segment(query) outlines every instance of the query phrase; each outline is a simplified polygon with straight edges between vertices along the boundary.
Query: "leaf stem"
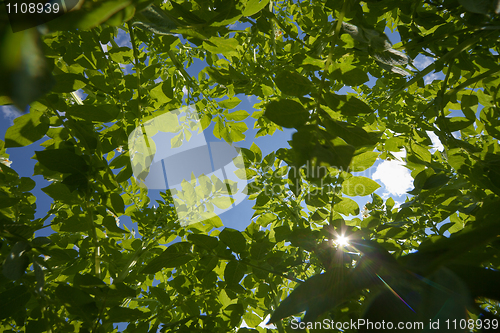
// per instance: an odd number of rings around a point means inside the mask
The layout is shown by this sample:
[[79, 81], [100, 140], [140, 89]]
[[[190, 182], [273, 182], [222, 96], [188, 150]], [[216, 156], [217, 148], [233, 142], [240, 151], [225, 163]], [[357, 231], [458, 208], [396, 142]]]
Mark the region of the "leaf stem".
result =
[[[115, 101], [119, 104], [121, 111], [120, 119], [123, 119], [124, 115], [124, 111], [123, 104], [119, 98], [118, 91], [118, 86], [114, 71], [114, 69], [111, 64], [113, 63], [107, 58], [105, 53], [100, 42], [96, 32], [95, 33], [95, 29], [91, 29], [95, 40], [98, 45], [100, 50], [103, 55], [103, 57], [106, 61], [109, 71], [113, 81], [114, 89], [114, 97]], [[110, 39], [114, 42], [112, 38]]]
[[323, 75], [319, 86], [317, 102], [317, 112], [320, 107], [320, 102], [329, 68], [333, 61], [333, 55], [338, 37], [340, 33], [342, 25], [343, 20], [348, 7], [348, 0], [344, 0], [342, 8], [338, 18], [337, 18], [335, 30], [333, 35], [331, 38], [330, 46], [330, 50], [326, 61], [324, 70], [323, 71]]
[[135, 63], [134, 65], [136, 73], [137, 78], [138, 90], [137, 88], [138, 94], [138, 112], [139, 120], [141, 117], [142, 109], [142, 105], [143, 99], [142, 101], [141, 82], [141, 71], [139, 65], [139, 61], [138, 50], [137, 45], [135, 39], [135, 33], [131, 24], [130, 21], [127, 24], [130, 33], [131, 43], [133, 48], [133, 52]]
[[[274, 305], [275, 309], [278, 309], [280, 301], [278, 297], [278, 294], [276, 286], [274, 282], [272, 281], [268, 281], [269, 284], [274, 295], [272, 298]], [[277, 323], [276, 321], [276, 326], [278, 330], [279, 333], [285, 333], [285, 331], [283, 327], [282, 322], [280, 319]]]
[[93, 210], [89, 203], [90, 203], [90, 189], [87, 190], [85, 201], [86, 210], [87, 210], [88, 219], [92, 241], [95, 249], [94, 252], [94, 256], [95, 274], [100, 280], [101, 276], [100, 255], [100, 248], [98, 240], [97, 232], [96, 231], [96, 227], [93, 220], [94, 216], [93, 214]]

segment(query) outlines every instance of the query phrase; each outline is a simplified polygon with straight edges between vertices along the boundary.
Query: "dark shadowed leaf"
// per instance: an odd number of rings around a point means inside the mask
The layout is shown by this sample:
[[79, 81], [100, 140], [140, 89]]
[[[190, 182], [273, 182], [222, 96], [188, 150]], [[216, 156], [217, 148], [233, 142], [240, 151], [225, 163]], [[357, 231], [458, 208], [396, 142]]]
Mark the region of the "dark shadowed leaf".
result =
[[183, 265], [193, 259], [191, 252], [191, 244], [186, 242], [179, 242], [181, 243], [176, 243], [170, 246], [162, 253], [149, 262], [146, 266], [142, 271], [143, 274], [153, 274], [162, 269], [163, 268], [170, 268], [177, 267]]
[[60, 93], [69, 93], [80, 89], [86, 86], [88, 82], [88, 79], [81, 75], [72, 73], [66, 73], [62, 74], [56, 75], [54, 77], [56, 83], [52, 90], [52, 91]]
[[295, 128], [299, 127], [303, 125], [308, 121], [309, 117], [309, 112], [299, 103], [295, 101], [291, 100], [281, 100], [277, 101], [273, 101], [266, 106], [265, 116], [275, 123], [283, 127], [290, 128]]
[[367, 73], [361, 69], [357, 68], [348, 71], [342, 74], [342, 80], [344, 84], [351, 86], [358, 86], [368, 81], [369, 81], [369, 79]]
[[192, 234], [188, 235], [188, 240], [194, 244], [206, 249], [211, 250], [216, 248], [218, 244], [218, 242], [217, 238], [206, 235], [200, 234]]
[[114, 192], [110, 194], [110, 200], [113, 210], [114, 208], [115, 213], [124, 213], [125, 205], [123, 200], [120, 194], [115, 192]]
[[26, 303], [31, 299], [31, 295], [27, 287], [23, 285], [19, 285], [12, 288], [6, 290], [0, 293], [0, 319], [8, 318], [13, 315], [20, 311], [24, 310]]
[[5, 261], [2, 268], [3, 275], [7, 278], [13, 280], [19, 279], [24, 275], [25, 271], [28, 266], [30, 261], [28, 256], [26, 252], [30, 250], [31, 246], [27, 243], [22, 241], [16, 243], [12, 248]]
[[73, 117], [79, 118], [90, 121], [105, 122], [109, 122], [117, 118], [120, 111], [118, 106], [111, 104], [104, 104], [102, 105], [74, 105], [68, 109], [67, 114]]
[[219, 239], [224, 243], [233, 251], [237, 253], [241, 253], [245, 251], [246, 245], [246, 240], [244, 236], [237, 230], [229, 228], [224, 228], [226, 229], [223, 229], [219, 236]]
[[147, 318], [148, 315], [138, 309], [134, 309], [117, 306], [109, 309], [105, 315], [104, 322], [110, 322], [114, 323], [135, 321], [141, 319]]
[[246, 271], [246, 265], [238, 261], [231, 260], [226, 266], [224, 272], [224, 281], [229, 285], [233, 285], [238, 284], [243, 277]]
[[283, 71], [276, 75], [275, 80], [276, 84], [283, 94], [299, 97], [303, 96], [309, 93], [312, 89], [310, 81], [305, 77], [295, 72]]
[[340, 110], [344, 115], [349, 116], [355, 116], [355, 115], [372, 113], [373, 111], [366, 103], [360, 100], [352, 95], [339, 95], [332, 93], [326, 93], [325, 96], [325, 100], [328, 106], [333, 110]]
[[49, 149], [51, 150], [37, 151], [35, 152], [37, 160], [46, 167], [51, 170], [56, 171], [63, 173], [84, 173], [88, 170], [88, 166], [85, 160], [82, 156], [78, 155], [71, 151], [66, 149]]

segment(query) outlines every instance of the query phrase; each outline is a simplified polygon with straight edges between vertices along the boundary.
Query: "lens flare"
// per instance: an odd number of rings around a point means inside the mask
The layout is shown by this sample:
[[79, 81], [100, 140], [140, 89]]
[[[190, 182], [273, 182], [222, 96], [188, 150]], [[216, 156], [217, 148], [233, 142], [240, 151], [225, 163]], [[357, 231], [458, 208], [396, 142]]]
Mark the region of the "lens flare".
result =
[[336, 243], [339, 245], [337, 246], [343, 247], [349, 245], [349, 239], [346, 237], [342, 235], [343, 236], [338, 236], [336, 240]]

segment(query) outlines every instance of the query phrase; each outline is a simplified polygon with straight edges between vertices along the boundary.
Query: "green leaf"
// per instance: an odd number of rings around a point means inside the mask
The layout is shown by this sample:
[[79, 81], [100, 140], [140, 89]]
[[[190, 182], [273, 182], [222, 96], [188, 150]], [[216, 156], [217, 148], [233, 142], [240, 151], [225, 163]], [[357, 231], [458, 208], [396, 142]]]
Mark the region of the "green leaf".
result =
[[123, 199], [119, 193], [114, 192], [110, 194], [110, 198], [111, 204], [116, 214], [117, 213], [124, 213], [125, 209], [125, 205]]
[[[295, 162], [300, 166], [310, 161], [312, 168], [308, 173], [312, 174], [313, 170], [318, 169], [324, 173], [325, 164], [338, 169], [347, 170], [355, 150], [354, 146], [346, 145], [341, 139], [335, 139], [333, 135], [313, 125], [308, 125], [299, 129], [292, 137], [292, 145], [296, 158]], [[320, 178], [324, 176], [315, 171], [313, 171]]]
[[49, 149], [42, 151], [35, 151], [36, 157], [39, 163], [51, 170], [56, 171], [63, 173], [84, 173], [88, 171], [88, 166], [85, 160], [82, 156], [78, 155], [71, 151], [66, 149]]
[[309, 117], [309, 112], [299, 103], [295, 101], [291, 100], [280, 100], [278, 101], [273, 101], [267, 105], [264, 115], [272, 121], [277, 124], [283, 127], [290, 128], [295, 128], [299, 127], [303, 125], [308, 121]]
[[256, 162], [260, 162], [262, 159], [262, 153], [259, 147], [254, 143], [253, 142], [250, 148], [250, 151], [254, 153], [254, 157], [255, 157], [254, 161]]
[[233, 203], [234, 199], [230, 198], [232, 197], [226, 197], [221, 196], [213, 198], [212, 198], [208, 201], [221, 209], [228, 209]]
[[72, 11], [64, 14], [64, 15], [56, 20], [49, 22], [48, 25], [52, 30], [69, 30], [73, 29], [88, 30], [95, 27], [109, 19], [115, 14], [122, 10], [131, 4], [131, 0], [112, 0], [101, 3], [93, 3], [92, 5], [83, 7], [86, 9]]
[[98, 308], [97, 307], [94, 299], [87, 293], [78, 288], [70, 286], [66, 284], [59, 284], [55, 290], [55, 294], [57, 298], [61, 300], [68, 310], [72, 314], [80, 316], [87, 322], [91, 322], [96, 316], [98, 312]]
[[163, 288], [155, 287], [149, 287], [149, 292], [159, 301], [164, 305], [169, 305], [170, 303], [170, 298]]
[[216, 54], [218, 53], [226, 55], [232, 55], [237, 53], [237, 47], [240, 45], [236, 39], [232, 38], [211, 37], [208, 41], [203, 41], [203, 47], [210, 52]]
[[20, 198], [10, 197], [0, 192], [0, 209], [3, 208], [11, 207], [17, 204], [20, 200]]
[[[275, 323], [282, 319], [303, 311], [307, 311], [303, 321], [306, 322], [314, 320], [320, 314], [326, 311], [335, 304], [339, 304], [343, 301], [341, 294], [348, 290], [340, 287], [344, 280], [344, 276], [336, 270], [330, 270], [323, 274], [314, 275], [306, 281], [297, 286], [286, 299], [282, 301], [271, 317], [268, 323]], [[333, 275], [338, 272], [337, 276]]]
[[[259, 217], [256, 221], [256, 223], [265, 228], [266, 227], [272, 222], [276, 220], [277, 218], [277, 216], [275, 214], [271, 213], [267, 213], [260, 216]], [[281, 188], [280, 190], [282, 190]]]
[[24, 275], [25, 271], [28, 266], [30, 261], [28, 257], [26, 252], [30, 250], [30, 246], [27, 242], [20, 241], [15, 244], [12, 248], [5, 261], [2, 268], [3, 275], [7, 278], [13, 280], [18, 280]]
[[241, 101], [240, 99], [234, 96], [228, 99], [221, 101], [218, 103], [221, 107], [229, 109], [232, 109], [236, 107]]
[[312, 90], [312, 86], [309, 80], [305, 77], [295, 72], [283, 71], [276, 75], [275, 82], [281, 92], [287, 95], [299, 97], [303, 96], [307, 94]]
[[88, 186], [88, 180], [86, 176], [82, 174], [78, 173], [74, 174], [73, 174], [65, 176], [62, 182], [65, 185], [69, 188], [71, 192], [75, 191], [76, 189], [85, 190]]
[[204, 222], [209, 224], [215, 228], [219, 228], [223, 226], [223, 225], [222, 221], [220, 217], [216, 215], [208, 219], [204, 220]]
[[359, 207], [357, 203], [353, 200], [349, 198], [343, 197], [341, 201], [338, 203], [334, 205], [334, 210], [339, 213], [347, 216], [350, 215], [354, 215], [354, 216], [359, 214]]
[[188, 235], [188, 240], [192, 243], [208, 250], [212, 250], [216, 248], [218, 244], [218, 242], [217, 238], [206, 235], [200, 234], [192, 234]]
[[350, 169], [354, 172], [359, 172], [364, 171], [372, 166], [376, 161], [379, 155], [379, 152], [373, 151], [369, 151], [353, 156], [350, 166]]
[[430, 162], [432, 158], [432, 156], [428, 149], [424, 148], [422, 145], [412, 142], [410, 144], [410, 148], [417, 158], [424, 162]]
[[226, 265], [224, 272], [224, 281], [229, 285], [234, 285], [239, 284], [240, 281], [243, 277], [246, 271], [246, 265], [238, 261], [232, 260]]
[[224, 228], [220, 234], [219, 239], [225, 244], [233, 251], [237, 253], [241, 253], [245, 251], [246, 245], [246, 240], [244, 236], [237, 230], [229, 228]]
[[326, 148], [322, 147], [317, 147], [313, 150], [312, 155], [313, 159], [317, 161], [316, 165], [321, 165], [321, 162], [326, 162], [332, 167], [336, 168], [340, 170], [347, 170], [350, 163], [352, 159], [353, 154], [355, 150], [353, 146], [347, 145], [333, 145]]
[[239, 111], [235, 111], [226, 115], [226, 119], [230, 120], [239, 121], [245, 120], [249, 115], [248, 112], [247, 112], [243, 110], [237, 110]]
[[156, 5], [152, 4], [140, 12], [135, 15], [133, 25], [142, 28], [140, 29], [148, 30], [156, 34], [165, 35], [170, 35], [172, 30], [177, 28], [177, 23], [172, 20], [163, 10]]
[[450, 180], [450, 177], [443, 173], [438, 173], [440, 174], [434, 174], [429, 176], [422, 187], [424, 189], [429, 189], [443, 186], [444, 185]]
[[119, 183], [126, 181], [132, 177], [133, 173], [133, 170], [129, 160], [123, 169], [117, 174], [115, 180]]
[[325, 112], [321, 112], [323, 119], [323, 123], [325, 127], [330, 134], [338, 136], [342, 138], [347, 143], [357, 147], [364, 146], [371, 146], [376, 144], [378, 136], [378, 134], [374, 133], [370, 133], [366, 132], [363, 128], [350, 124], [346, 122], [336, 121], [332, 120], [329, 115]]
[[360, 100], [352, 95], [339, 95], [332, 93], [325, 93], [325, 100], [328, 106], [333, 110], [339, 110], [343, 114], [347, 116], [355, 116], [360, 114], [364, 114], [373, 113], [373, 110], [364, 102]]
[[30, 113], [14, 119], [14, 125], [8, 128], [5, 134], [5, 146], [6, 148], [27, 146], [40, 139], [46, 134], [49, 128], [49, 124], [48, 120], [43, 113], [32, 109]]
[[160, 105], [166, 103], [167, 103], [173, 99], [166, 94], [171, 94], [171, 91], [169, 91], [169, 85], [168, 81], [164, 81], [149, 91], [149, 95], [153, 98], [157, 100]]
[[178, 17], [182, 17], [186, 22], [193, 24], [202, 24], [206, 23], [206, 21], [196, 15], [191, 11], [186, 9], [181, 5], [174, 2], [170, 3], [174, 9], [174, 10], [178, 15]]
[[[72, 232], [87, 232], [91, 227], [89, 223], [88, 218], [82, 215], [74, 215], [64, 220], [60, 227], [59, 231]], [[114, 222], [114, 218], [112, 218], [113, 220], [113, 224]], [[107, 216], [105, 219], [108, 218]]]
[[88, 84], [88, 79], [83, 76], [79, 74], [69, 73], [66, 73], [57, 75], [54, 76], [56, 83], [52, 90], [52, 91], [60, 93], [69, 93], [80, 89], [84, 87]]
[[347, 179], [342, 183], [342, 191], [345, 195], [352, 196], [365, 196], [370, 194], [380, 187], [378, 183], [373, 180], [366, 177], [360, 176], [354, 176]]
[[18, 285], [4, 291], [0, 294], [0, 320], [8, 318], [15, 315], [17, 313], [26, 309], [26, 305], [30, 299], [31, 295], [28, 289], [25, 285]]
[[249, 0], [246, 4], [245, 8], [242, 12], [243, 16], [250, 16], [254, 15], [263, 9], [269, 2], [269, 0]]
[[500, 272], [496, 270], [488, 269], [476, 266], [466, 265], [458, 263], [446, 266], [454, 273], [467, 285], [467, 289], [471, 294], [472, 298], [476, 299], [478, 297], [484, 297], [492, 299], [500, 299], [500, 294], [496, 286], [500, 278]]
[[441, 129], [451, 132], [457, 131], [467, 127], [474, 123], [475, 119], [470, 119], [463, 117], [454, 117], [452, 118], [438, 118], [437, 122]]
[[32, 179], [27, 177], [22, 177], [20, 178], [21, 182], [18, 188], [19, 191], [24, 192], [28, 192], [32, 190], [36, 186], [36, 182]]
[[249, 312], [243, 316], [243, 318], [245, 321], [245, 322], [249, 327], [254, 328], [258, 327], [262, 320], [260, 317], [253, 313]]
[[136, 321], [140, 319], [144, 319], [147, 318], [148, 314], [141, 311], [141, 310], [137, 309], [125, 308], [126, 307], [115, 306], [108, 310], [105, 315], [104, 322], [110, 322], [114, 323], [125, 322]]
[[67, 115], [89, 121], [104, 122], [110, 122], [114, 120], [119, 116], [120, 110], [118, 106], [113, 104], [104, 104], [100, 105], [74, 105], [67, 110]]
[[367, 75], [365, 71], [364, 71], [359, 68], [355, 68], [353, 69], [348, 71], [344, 73], [342, 73], [342, 79], [343, 83], [349, 86], [355, 87], [360, 85], [368, 81], [369, 81], [368, 75]]
[[110, 216], [105, 216], [102, 222], [102, 225], [112, 234], [116, 234], [120, 236], [122, 235], [120, 234], [127, 234], [130, 232], [129, 231], [119, 228], [116, 221], [114, 217]]
[[56, 201], [60, 201], [71, 205], [80, 203], [79, 199], [76, 193], [71, 193], [68, 188], [68, 187], [63, 184], [59, 182], [55, 182], [46, 187], [42, 188], [42, 191], [52, 198]]
[[172, 268], [181, 266], [185, 264], [193, 259], [193, 257], [190, 250], [191, 244], [186, 242], [179, 242], [181, 243], [176, 243], [170, 246], [162, 253], [149, 262], [143, 269], [140, 273], [147, 274], [153, 274], [157, 272], [163, 268]]
[[496, 9], [494, 6], [496, 2], [497, 1], [487, 0], [459, 0], [458, 2], [468, 11], [473, 13], [480, 14], [487, 14], [494, 9]]
[[479, 102], [478, 97], [475, 95], [463, 95], [461, 99], [461, 104], [460, 102], [461, 109], [464, 114], [466, 118], [475, 121], [476, 119], [476, 114]]

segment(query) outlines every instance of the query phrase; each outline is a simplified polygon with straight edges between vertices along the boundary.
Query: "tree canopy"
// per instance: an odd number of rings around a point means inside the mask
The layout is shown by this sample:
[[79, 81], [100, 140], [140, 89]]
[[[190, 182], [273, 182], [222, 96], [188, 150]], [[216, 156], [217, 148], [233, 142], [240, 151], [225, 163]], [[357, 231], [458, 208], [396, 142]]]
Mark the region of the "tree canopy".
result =
[[[3, 332], [241, 332], [292, 331], [297, 323], [368, 321], [391, 323], [440, 321], [442, 329], [470, 332], [498, 328], [500, 265], [500, 125], [499, 2], [494, 0], [330, 0], [324, 1], [216, 0], [172, 1], [145, 0], [85, 1], [74, 10], [33, 28], [12, 32], [5, 8], [0, 15], [0, 105], [14, 105], [25, 113], [16, 119], [0, 143], [0, 324]], [[289, 145], [264, 156], [257, 144], [239, 150], [244, 168], [236, 176], [249, 182], [243, 190], [234, 182], [207, 177], [182, 182], [182, 191], [165, 190], [153, 207], [134, 169], [137, 161], [147, 172], [157, 146], [139, 151], [130, 145], [130, 133], [152, 130], [151, 120], [192, 105], [199, 128], [230, 144], [245, 141], [249, 116], [254, 119], [257, 137], [270, 136], [287, 127], [295, 130]], [[381, 184], [360, 174], [380, 160], [395, 159], [402, 155], [414, 185], [403, 205], [374, 193]], [[34, 151], [35, 173], [52, 182], [41, 190], [54, 200], [48, 212], [37, 212], [34, 179], [18, 176], [7, 152], [43, 140], [43, 150]], [[233, 203], [222, 200], [238, 190], [254, 201], [254, 217], [243, 231], [225, 227], [214, 212]], [[172, 148], [190, 140], [190, 118], [186, 115], [179, 124], [169, 120]], [[180, 214], [208, 195], [215, 200], [197, 205], [195, 221], [182, 221]], [[258, 97], [252, 110], [237, 110], [242, 95]], [[118, 222], [124, 215], [138, 224], [138, 236]], [[432, 60], [419, 70], [413, 60], [421, 54]], [[372, 196], [361, 214], [355, 197]], [[444, 149], [433, 149], [432, 136], [437, 136]], [[37, 231], [50, 227], [54, 232], [47, 236], [37, 236]], [[273, 326], [258, 326], [268, 315]], [[366, 325], [346, 330], [371, 331]], [[131, 43], [117, 43], [119, 34]], [[310, 332], [322, 330], [308, 325]], [[197, 75], [189, 74], [198, 65]]]

